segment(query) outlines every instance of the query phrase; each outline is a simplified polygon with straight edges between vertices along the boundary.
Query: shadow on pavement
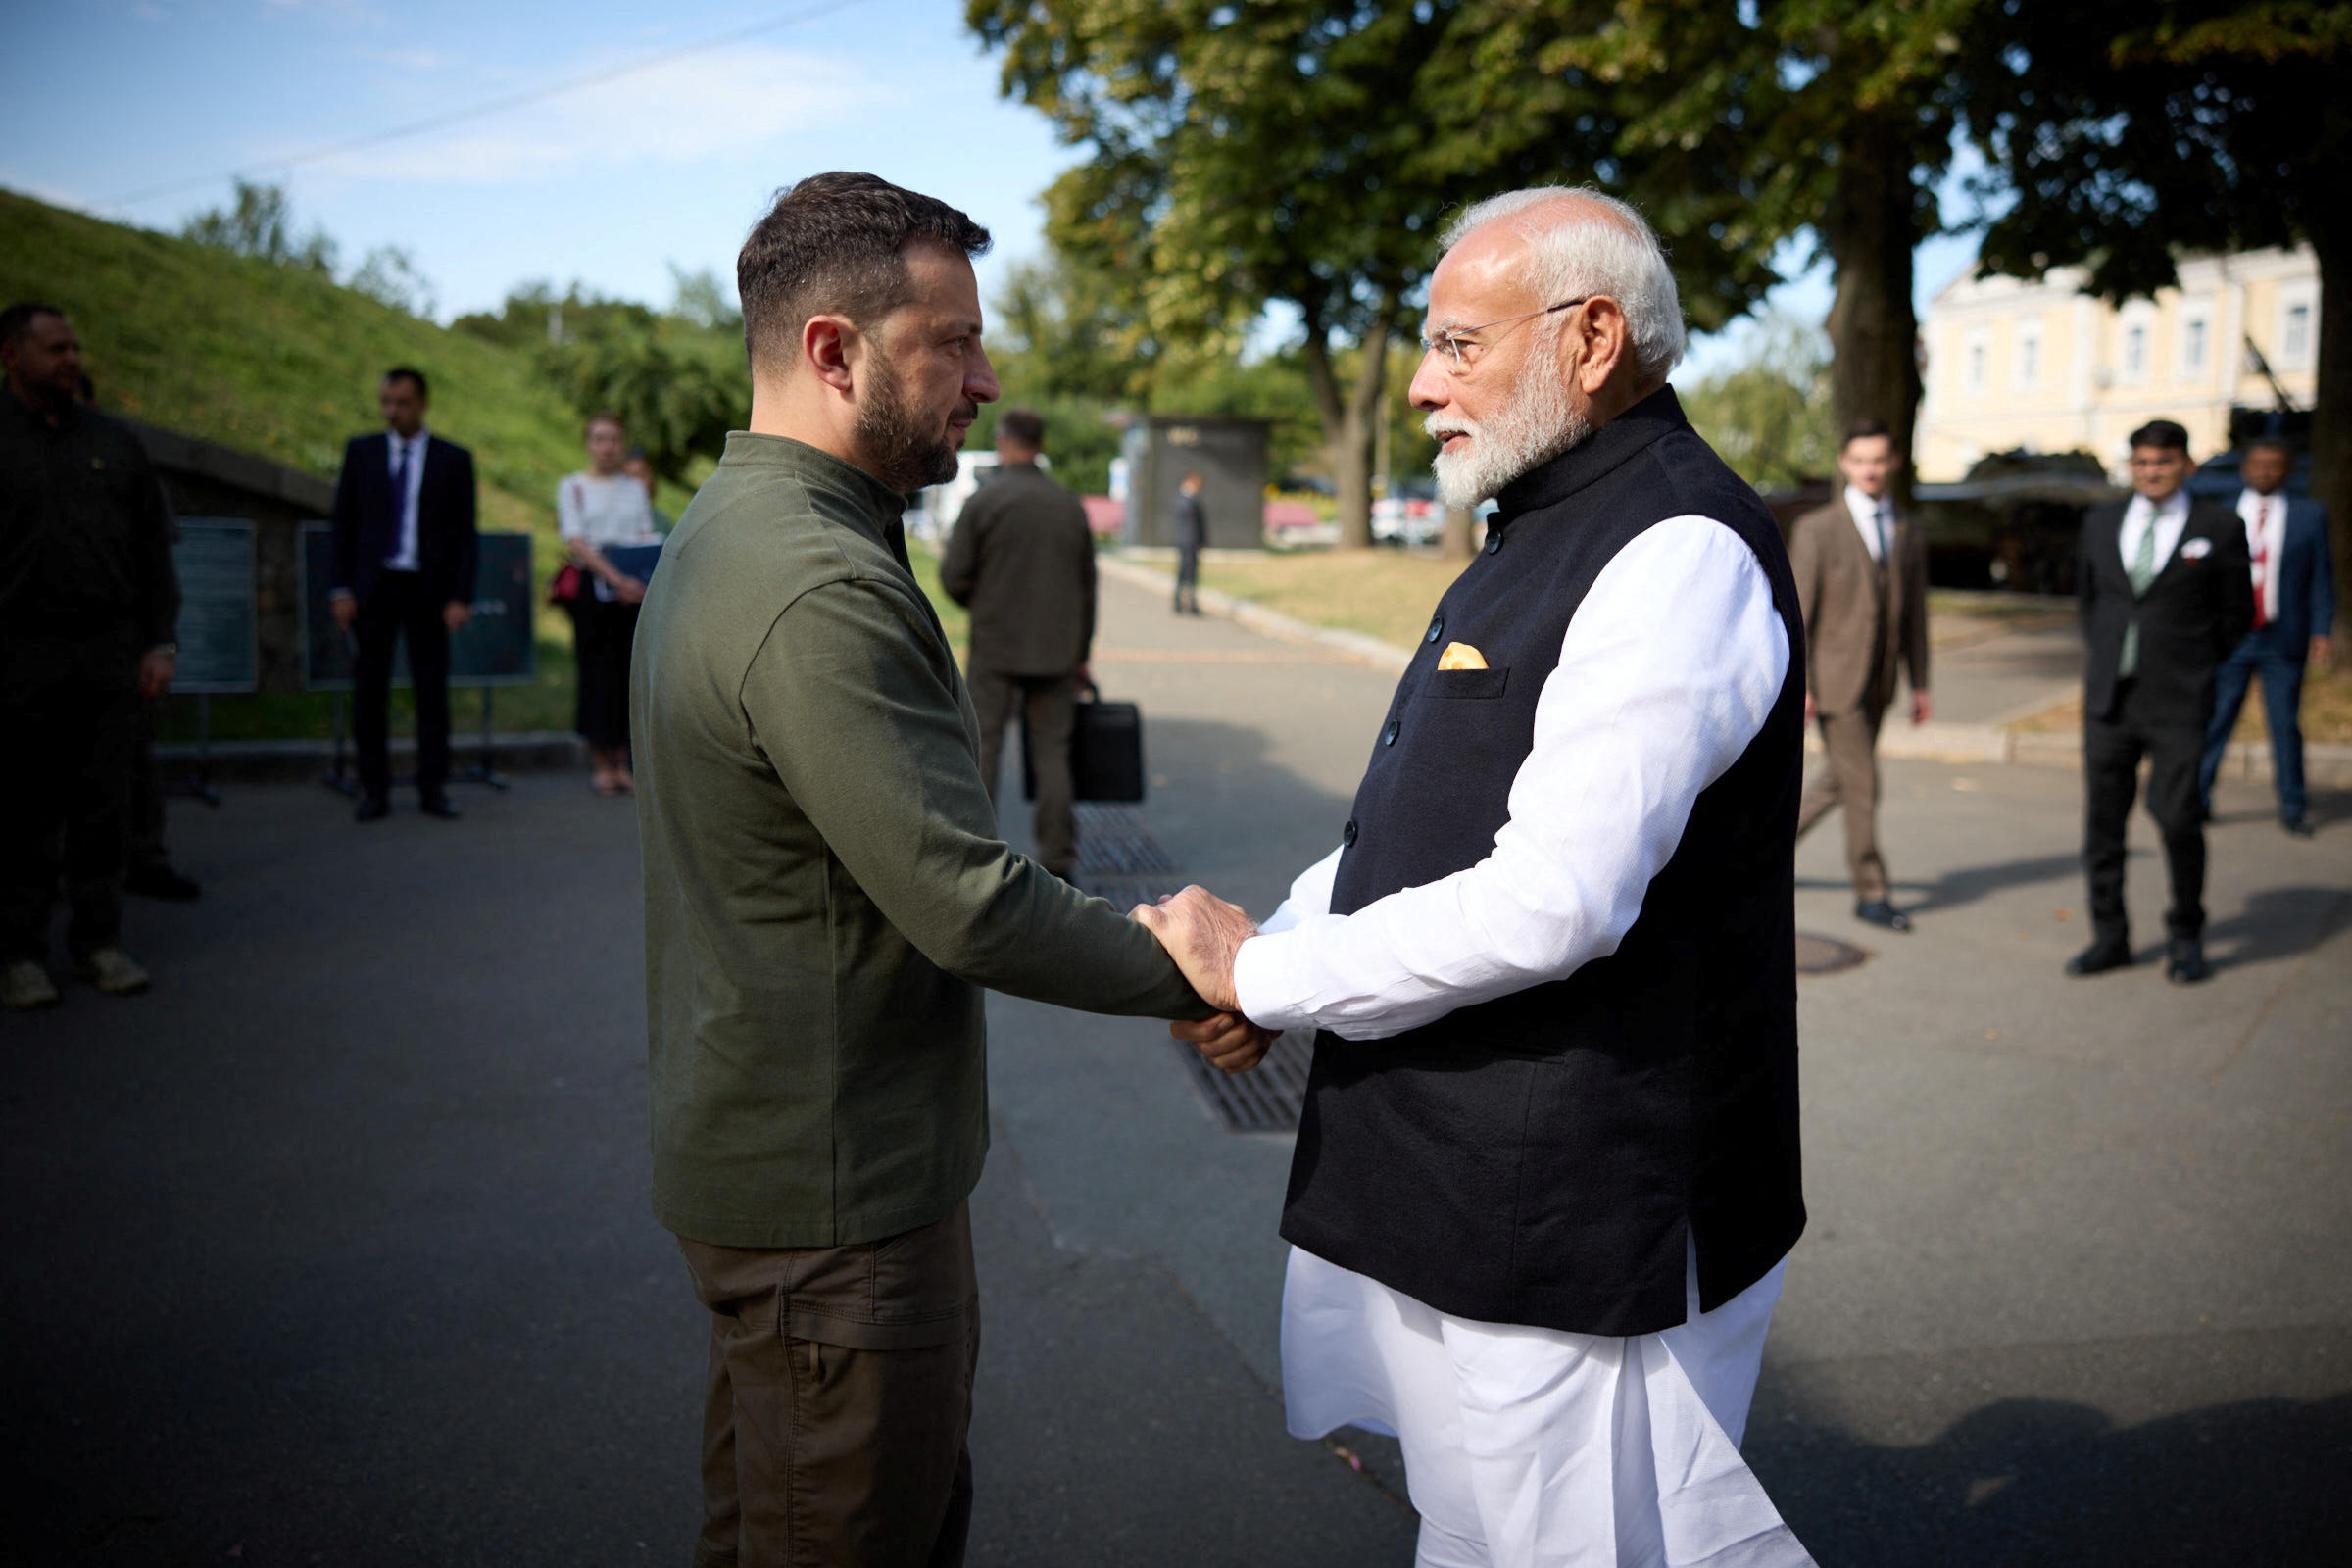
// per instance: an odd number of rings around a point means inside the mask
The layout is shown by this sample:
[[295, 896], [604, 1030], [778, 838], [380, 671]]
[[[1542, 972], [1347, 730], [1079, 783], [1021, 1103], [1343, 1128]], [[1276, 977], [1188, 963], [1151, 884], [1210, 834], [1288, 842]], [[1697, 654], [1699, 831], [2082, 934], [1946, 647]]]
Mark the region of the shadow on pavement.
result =
[[2123, 1429], [2082, 1403], [2024, 1398], [2001, 1399], [1971, 1412], [1922, 1446], [1881, 1446], [1789, 1415], [1751, 1426], [1745, 1451], [1789, 1524], [1825, 1568], [1882, 1564], [2004, 1565], [2230, 1563], [2283, 1565], [2341, 1562], [2352, 1522], [2352, 1488], [2345, 1485], [2347, 1453], [2352, 1450], [2352, 1395], [2307, 1402], [2278, 1398], [2218, 1404]]
[[2249, 895], [2241, 911], [2209, 923], [2204, 936], [2216, 963], [2234, 966], [2300, 955], [2323, 944], [2340, 924], [2352, 903], [2352, 895], [2340, 887], [2304, 886], [2257, 890]]
[[1938, 911], [1956, 907], [2007, 889], [2081, 876], [2081, 856], [2069, 853], [1963, 868], [1949, 872], [1925, 886], [1917, 902], [1906, 906], [1908, 912]]

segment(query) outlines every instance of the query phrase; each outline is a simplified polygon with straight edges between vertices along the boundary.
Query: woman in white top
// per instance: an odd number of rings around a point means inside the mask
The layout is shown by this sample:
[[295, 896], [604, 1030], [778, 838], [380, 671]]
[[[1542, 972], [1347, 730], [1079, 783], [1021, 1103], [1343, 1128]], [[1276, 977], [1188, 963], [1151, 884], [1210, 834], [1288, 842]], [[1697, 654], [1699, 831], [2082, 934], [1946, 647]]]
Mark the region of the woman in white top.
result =
[[584, 436], [590, 466], [560, 481], [557, 498], [560, 532], [584, 580], [570, 607], [575, 626], [577, 700], [575, 727], [591, 748], [596, 792], [609, 797], [634, 793], [629, 764], [629, 668], [635, 626], [646, 583], [615, 568], [603, 552], [613, 546], [657, 543], [648, 491], [639, 480], [623, 472], [626, 434], [618, 416], [602, 413], [589, 419]]

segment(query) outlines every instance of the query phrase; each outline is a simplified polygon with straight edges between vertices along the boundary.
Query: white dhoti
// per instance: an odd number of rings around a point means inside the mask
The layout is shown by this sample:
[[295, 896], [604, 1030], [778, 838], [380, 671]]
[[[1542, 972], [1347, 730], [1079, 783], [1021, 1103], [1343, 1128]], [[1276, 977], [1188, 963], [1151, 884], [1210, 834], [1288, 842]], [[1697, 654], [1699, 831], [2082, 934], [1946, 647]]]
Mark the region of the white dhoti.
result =
[[1410, 1499], [1422, 1517], [1418, 1568], [1792, 1568], [1813, 1563], [1738, 1451], [1786, 1262], [1729, 1302], [1700, 1314], [1693, 1276], [1687, 1323], [1653, 1335], [1615, 1338], [1460, 1319], [1296, 1248], [1292, 1250], [1285, 1293], [1282, 1356], [1288, 1428], [1295, 1437], [1317, 1439], [1346, 1424], [1387, 1433], [1402, 1443]]

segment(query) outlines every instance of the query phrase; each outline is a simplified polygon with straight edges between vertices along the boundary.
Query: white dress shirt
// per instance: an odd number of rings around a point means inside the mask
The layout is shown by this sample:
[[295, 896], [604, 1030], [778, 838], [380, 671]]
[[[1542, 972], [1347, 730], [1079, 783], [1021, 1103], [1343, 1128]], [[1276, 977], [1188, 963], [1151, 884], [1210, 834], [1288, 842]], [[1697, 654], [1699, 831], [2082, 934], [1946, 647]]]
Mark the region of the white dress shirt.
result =
[[[658, 542], [648, 491], [640, 480], [626, 473], [602, 476], [583, 470], [566, 476], [558, 486], [559, 535], [566, 541], [581, 540], [601, 552], [609, 547]], [[592, 591], [597, 599], [611, 602], [615, 595], [601, 577], [592, 579]]]
[[2280, 561], [2284, 543], [2289, 501], [2283, 492], [2266, 496], [2248, 487], [2242, 491], [2236, 508], [2245, 524], [2252, 570], [2252, 585], [2264, 625], [2277, 618]]
[[430, 438], [429, 428], [420, 426], [415, 435], [404, 438], [395, 431], [387, 429], [387, 482], [396, 470], [403, 478], [402, 492], [393, 498], [398, 512], [397, 549], [381, 563], [386, 569], [411, 572], [420, 570], [418, 547], [418, 501], [421, 479]]
[[2151, 526], [2155, 528], [2154, 570], [2160, 574], [2171, 558], [2185, 526], [2191, 502], [2184, 487], [2176, 491], [2160, 505], [2135, 494], [2126, 509], [2119, 538], [2122, 562], [2128, 575], [2145, 531]]
[[1284, 906], [1237, 953], [1234, 978], [1243, 1014], [1266, 1028], [1323, 1027], [1350, 1039], [1383, 1039], [1436, 1020], [1455, 1009], [1571, 975], [1587, 962], [1612, 954], [1639, 914], [1649, 883], [1673, 855], [1697, 796], [1727, 771], [1759, 733], [1789, 667], [1788, 640], [1760, 563], [1733, 530], [1702, 516], [1681, 516], [1654, 525], [1623, 549], [1600, 573], [1567, 627], [1558, 663], [1538, 697], [1532, 750], [1512, 781], [1508, 817], [1487, 858], [1441, 880], [1385, 896], [1348, 917], [1328, 913], [1339, 852], [1298, 877]]
[[1846, 485], [1843, 492], [1844, 505], [1874, 562], [1883, 560], [1881, 525], [1883, 520], [1886, 541], [1890, 542], [1894, 531], [1890, 497], [1871, 498], [1855, 486]]

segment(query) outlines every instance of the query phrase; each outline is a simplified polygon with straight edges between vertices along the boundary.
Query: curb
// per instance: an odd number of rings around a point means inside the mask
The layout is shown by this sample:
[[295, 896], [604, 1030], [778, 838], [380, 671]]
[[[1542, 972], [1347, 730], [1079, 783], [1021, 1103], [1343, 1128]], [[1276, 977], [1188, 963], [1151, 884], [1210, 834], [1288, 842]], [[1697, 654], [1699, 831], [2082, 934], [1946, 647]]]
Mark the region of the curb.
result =
[[[1203, 587], [1198, 591], [1198, 604], [1203, 612], [1227, 618], [1244, 627], [1280, 640], [1328, 647], [1354, 662], [1401, 673], [1411, 662], [1411, 654], [1364, 633], [1321, 627], [1269, 610], [1250, 600]], [[1118, 580], [1173, 597], [1175, 582], [1174, 575], [1127, 560], [1098, 557], [1098, 571]]]
[[[1932, 721], [1924, 725], [1890, 724], [1880, 733], [1879, 752], [1882, 757], [1953, 762], [2081, 769], [2081, 738], [2072, 731], [2027, 731], [2004, 725]], [[1366, 634], [1320, 627], [1266, 609], [1250, 600], [1203, 587], [1198, 594], [1200, 610], [1279, 640], [1324, 646], [1370, 666], [1401, 672], [1413, 656]], [[2332, 788], [2352, 788], [2352, 746], [2309, 744], [2304, 752], [2307, 782]], [[2267, 783], [2272, 773], [2268, 741], [2234, 742], [2225, 753], [2221, 778]], [[1173, 597], [1173, 573], [1116, 557], [1098, 557], [1098, 571], [1129, 584]], [[1820, 751], [1818, 732], [1807, 726], [1806, 750]]]
[[[153, 748], [166, 782], [183, 784], [202, 778], [215, 782], [274, 782], [321, 777], [334, 761], [334, 744], [324, 739], [216, 742], [203, 752], [193, 743], [175, 743]], [[452, 763], [457, 772], [481, 763], [502, 772], [560, 770], [581, 767], [587, 753], [581, 738], [570, 732], [494, 733], [485, 747], [479, 735], [455, 734], [452, 738]], [[417, 747], [414, 737], [394, 737], [387, 748], [395, 764], [412, 763]], [[347, 742], [343, 753], [347, 772], [356, 771], [356, 755]]]

